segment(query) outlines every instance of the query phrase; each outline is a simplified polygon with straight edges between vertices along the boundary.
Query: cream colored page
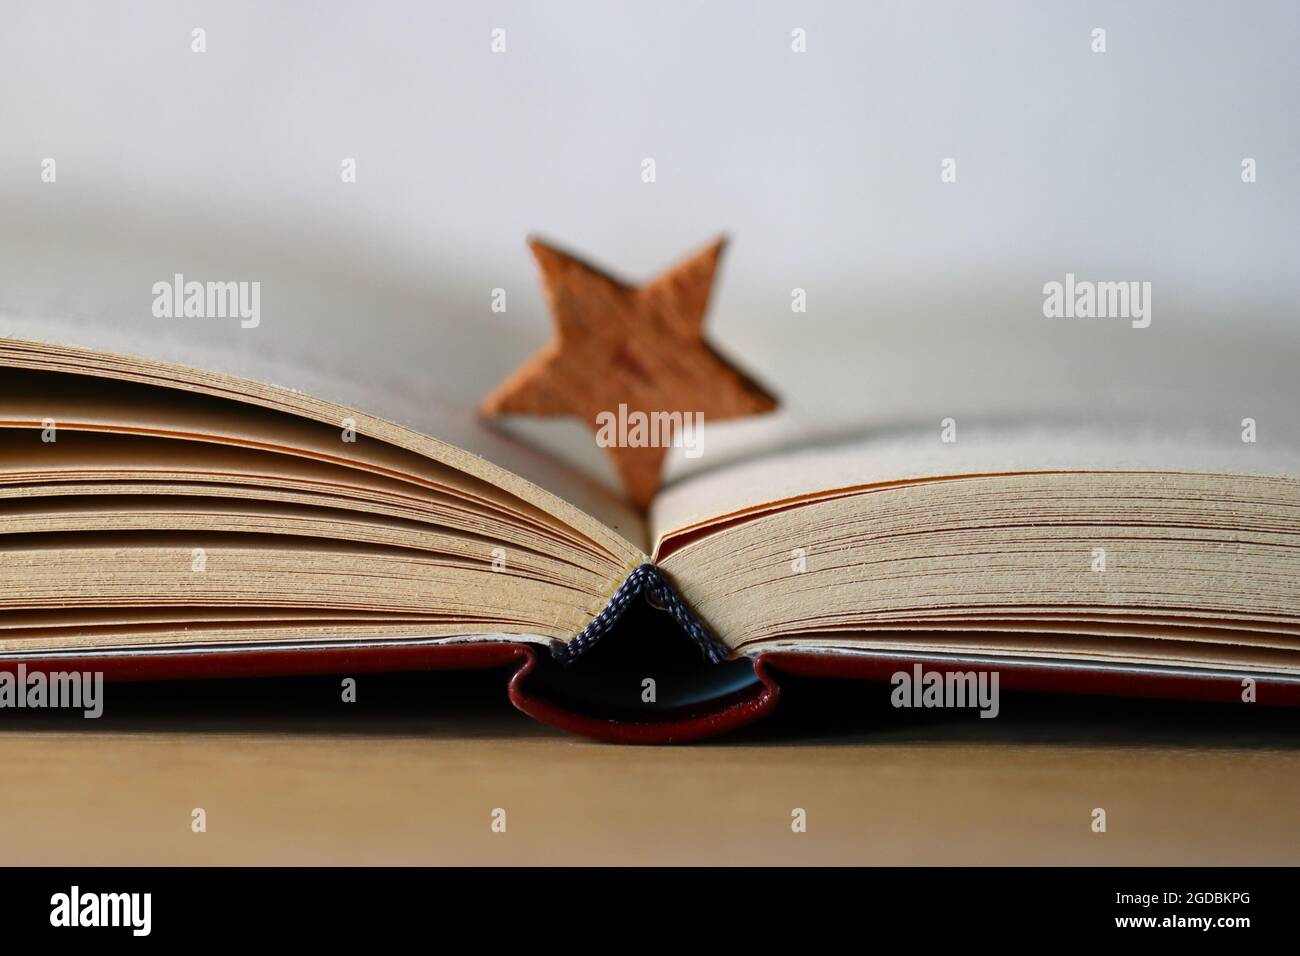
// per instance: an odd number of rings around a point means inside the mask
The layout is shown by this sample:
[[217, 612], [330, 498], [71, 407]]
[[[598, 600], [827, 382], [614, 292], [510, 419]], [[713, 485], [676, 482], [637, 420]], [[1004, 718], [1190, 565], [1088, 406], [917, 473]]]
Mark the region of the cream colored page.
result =
[[[411, 355], [406, 366], [378, 341], [373, 355], [358, 353], [323, 366], [318, 357], [321, 337], [328, 341], [328, 329], [300, 329], [293, 334], [248, 328], [241, 339], [228, 328], [222, 336], [207, 335], [201, 325], [190, 335], [181, 326], [134, 317], [115, 325], [99, 322], [0, 317], [0, 337], [111, 353], [233, 376], [324, 400], [400, 426], [486, 461], [485, 473], [501, 468], [571, 505], [628, 543], [627, 552], [644, 551], [648, 542], [645, 520], [595, 477], [484, 425], [476, 415], [465, 378], [465, 366], [473, 366], [473, 356], [455, 355], [433, 348], [425, 355]], [[457, 386], [450, 392], [438, 388], [441, 372], [429, 363], [432, 355], [448, 369], [455, 367]], [[295, 343], [304, 336], [312, 339], [317, 358], [294, 358], [301, 353]], [[545, 506], [546, 494], [534, 502]]]
[[947, 476], [1058, 471], [1144, 471], [1282, 476], [1300, 476], [1300, 445], [1290, 421], [1279, 414], [1262, 419], [1268, 423], [1267, 440], [1243, 441], [1241, 423], [1228, 420], [1217, 434], [1204, 429], [1188, 430], [1184, 424], [1084, 426], [1065, 423], [1028, 423], [979, 428], [953, 421], [949, 430], [938, 421], [933, 428], [900, 430], [831, 445], [806, 448], [738, 463], [680, 482], [662, 493], [651, 512], [651, 530], [659, 545], [670, 535], [732, 515], [799, 498], [824, 496], [858, 487]]

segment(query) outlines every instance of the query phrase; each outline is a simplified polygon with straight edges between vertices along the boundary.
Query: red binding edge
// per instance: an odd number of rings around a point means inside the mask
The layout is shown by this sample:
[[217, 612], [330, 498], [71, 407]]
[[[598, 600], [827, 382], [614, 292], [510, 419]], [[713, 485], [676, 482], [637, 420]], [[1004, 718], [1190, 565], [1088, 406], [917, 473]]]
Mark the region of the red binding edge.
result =
[[1078, 666], [1061, 666], [1008, 659], [975, 662], [898, 656], [774, 652], [760, 655], [755, 662], [756, 671], [773, 680], [772, 672], [808, 678], [887, 682], [898, 670], [909, 670], [918, 663], [928, 670], [997, 671], [1000, 689], [1065, 694], [1241, 703], [1242, 677], [1253, 676], [1256, 682], [1256, 702], [1262, 705], [1300, 706], [1300, 682], [1277, 680], [1267, 675], [1213, 674], [1110, 668], [1102, 670]]
[[71, 653], [0, 660], [0, 671], [15, 673], [20, 663], [32, 671], [79, 670], [101, 671], [109, 681], [136, 681], [270, 677], [433, 670], [476, 669], [517, 665], [508, 682], [508, 698], [516, 708], [538, 721], [563, 730], [610, 742], [641, 744], [680, 743], [724, 733], [761, 718], [775, 706], [779, 691], [775, 683], [764, 676], [759, 684], [713, 709], [705, 707], [657, 722], [625, 722], [584, 715], [562, 707], [529, 690], [529, 677], [538, 663], [539, 646], [522, 643], [481, 643], [407, 645], [397, 644], [358, 647], [318, 646], [306, 652], [302, 649], [258, 648], [180, 653], [161, 649], [122, 654], [78, 655]]
[[[117, 655], [62, 655], [0, 660], [0, 671], [16, 672], [19, 663], [31, 670], [97, 670], [110, 680], [206, 679], [483, 668], [516, 666], [508, 682], [508, 699], [524, 714], [553, 727], [608, 742], [631, 744], [683, 743], [723, 734], [757, 721], [773, 711], [780, 697], [779, 676], [888, 682], [893, 673], [918, 663], [929, 669], [997, 670], [1001, 689], [1087, 695], [1239, 702], [1242, 675], [1214, 675], [1110, 669], [1103, 671], [1003, 660], [996, 663], [844, 654], [773, 652], [753, 659], [759, 683], [711, 707], [704, 706], [656, 721], [629, 722], [576, 713], [530, 690], [528, 681], [538, 662], [538, 646], [505, 642], [349, 647], [322, 646], [310, 649], [248, 649], [179, 653], [157, 650]], [[1263, 675], [1256, 678], [1259, 705], [1300, 706], [1300, 682], [1277, 681]]]

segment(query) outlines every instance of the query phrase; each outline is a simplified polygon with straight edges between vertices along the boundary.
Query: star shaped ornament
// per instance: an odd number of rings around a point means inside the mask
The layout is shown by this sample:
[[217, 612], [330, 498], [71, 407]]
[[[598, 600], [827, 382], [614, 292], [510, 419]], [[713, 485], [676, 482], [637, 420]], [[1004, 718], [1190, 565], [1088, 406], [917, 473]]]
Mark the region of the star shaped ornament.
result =
[[688, 456], [702, 449], [700, 431], [705, 423], [768, 412], [778, 404], [769, 392], [713, 349], [703, 336], [702, 328], [711, 288], [725, 240], [721, 238], [644, 286], [631, 286], [535, 238], [529, 244], [538, 263], [555, 330], [555, 337], [484, 400], [480, 410], [487, 417], [509, 414], [575, 417], [589, 425], [610, 457], [631, 503], [645, 509], [660, 488], [663, 459], [672, 445], [682, 445]]

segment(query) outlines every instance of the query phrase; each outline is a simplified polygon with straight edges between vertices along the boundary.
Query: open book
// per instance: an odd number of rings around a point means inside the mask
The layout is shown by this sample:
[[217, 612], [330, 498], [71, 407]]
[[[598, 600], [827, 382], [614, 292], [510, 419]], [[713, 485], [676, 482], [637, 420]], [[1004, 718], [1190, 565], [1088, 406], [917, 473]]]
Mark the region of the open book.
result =
[[[439, 423], [437, 437], [292, 389], [191, 367], [93, 349], [6, 337], [0, 344], [0, 667], [92, 668], [122, 678], [282, 674], [514, 664], [513, 700], [530, 713], [559, 725], [615, 739], [684, 739], [737, 726], [774, 706], [781, 674], [886, 679], [903, 669], [996, 670], [1007, 687], [1240, 699], [1245, 685], [1264, 703], [1295, 702], [1300, 681], [1300, 455], [1242, 441], [1234, 425], [1220, 434], [1175, 435], [1118, 429], [1015, 424], [954, 440], [957, 424], [876, 432], [806, 448], [791, 442], [678, 480], [641, 516], [600, 483], [455, 412]], [[658, 708], [585, 709], [529, 682], [529, 672], [578, 660], [600, 641], [618, 641], [617, 616], [643, 592], [664, 615], [664, 641], [695, 641], [702, 674], [717, 666], [728, 678]], [[754, 663], [742, 681], [724, 661]]]

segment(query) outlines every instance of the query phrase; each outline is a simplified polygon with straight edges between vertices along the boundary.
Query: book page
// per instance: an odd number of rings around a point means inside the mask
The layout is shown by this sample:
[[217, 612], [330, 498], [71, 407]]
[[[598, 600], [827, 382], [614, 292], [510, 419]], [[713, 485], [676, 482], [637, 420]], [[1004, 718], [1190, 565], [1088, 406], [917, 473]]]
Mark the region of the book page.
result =
[[377, 375], [363, 374], [369, 366], [359, 358], [349, 374], [326, 374], [306, 360], [296, 361], [293, 342], [305, 336], [289, 336], [285, 347], [231, 350], [225, 337], [175, 334], [176, 326], [149, 327], [139, 318], [112, 325], [100, 322], [0, 317], [0, 338], [105, 352], [227, 375], [321, 399], [409, 429], [466, 452], [522, 478], [595, 519], [634, 548], [644, 551], [647, 543], [645, 520], [595, 477], [485, 425], [476, 415], [471, 401], [439, 397], [432, 381], [437, 374], [413, 369], [407, 372]]
[[964, 427], [958, 422], [926, 428], [897, 428], [829, 444], [794, 449], [741, 462], [680, 482], [662, 493], [650, 515], [658, 552], [667, 537], [733, 516], [763, 510], [796, 500], [827, 497], [861, 487], [931, 478], [1012, 473], [1137, 471], [1276, 476], [1300, 476], [1300, 435], [1290, 415], [1277, 411], [1262, 418], [1268, 425], [1267, 441], [1243, 441], [1241, 424], [1227, 421], [1216, 431], [1182, 422], [1082, 424], [1067, 421], [975, 422]]

